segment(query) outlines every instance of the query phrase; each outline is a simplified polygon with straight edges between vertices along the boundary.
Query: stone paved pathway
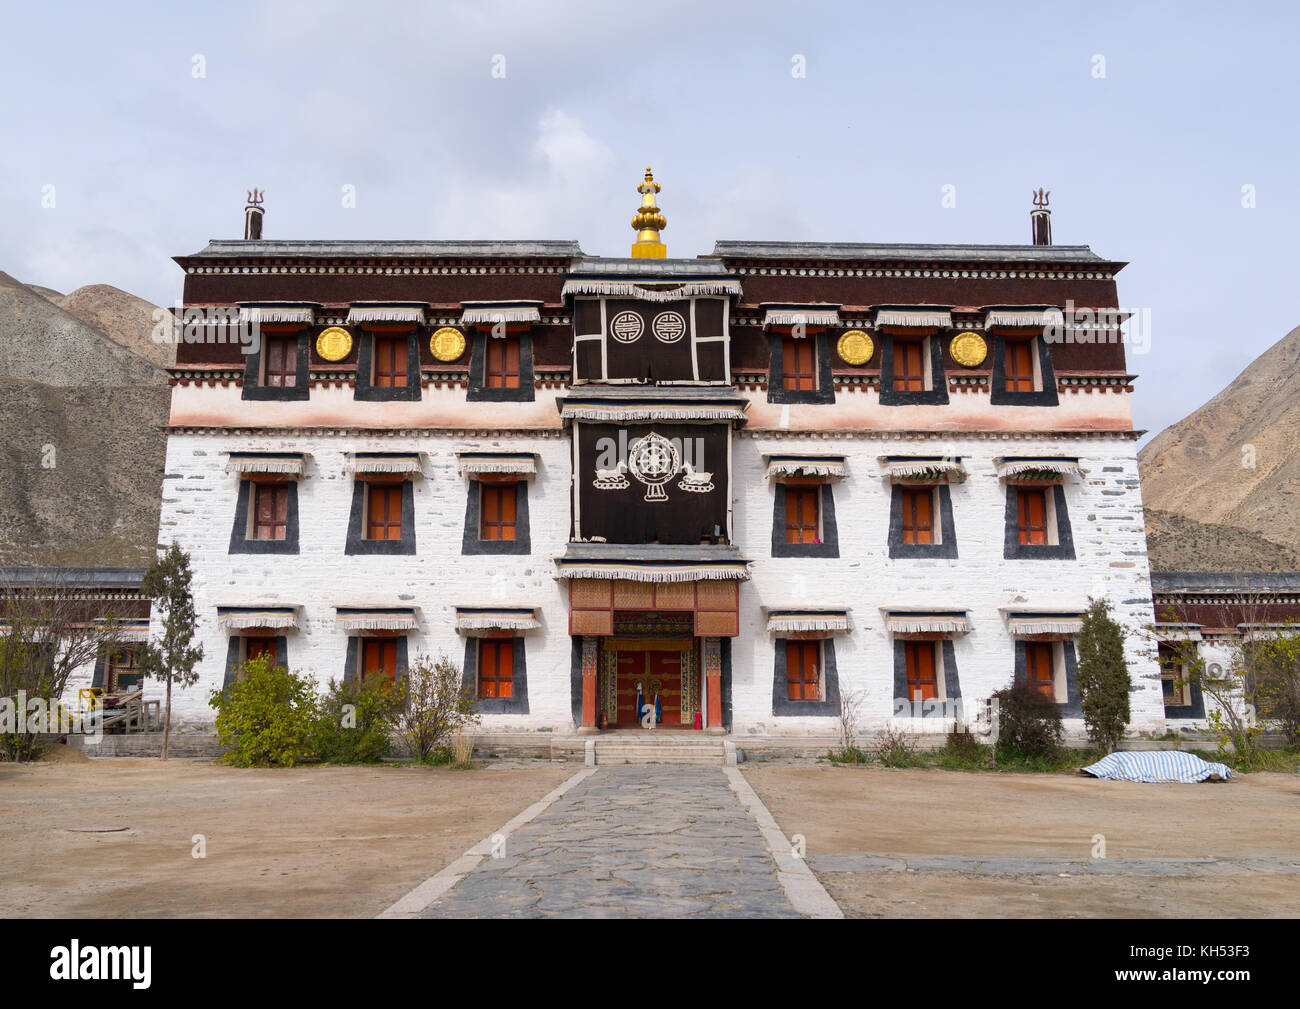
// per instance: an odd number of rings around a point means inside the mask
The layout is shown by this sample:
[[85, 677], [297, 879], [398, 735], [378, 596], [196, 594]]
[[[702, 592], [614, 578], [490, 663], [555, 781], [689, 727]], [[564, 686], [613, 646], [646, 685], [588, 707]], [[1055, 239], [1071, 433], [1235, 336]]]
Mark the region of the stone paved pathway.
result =
[[756, 824], [732, 790], [721, 768], [665, 765], [602, 766], [535, 819], [510, 834], [503, 858], [486, 858], [444, 896], [421, 914], [425, 917], [800, 917], [780, 884], [775, 863]]

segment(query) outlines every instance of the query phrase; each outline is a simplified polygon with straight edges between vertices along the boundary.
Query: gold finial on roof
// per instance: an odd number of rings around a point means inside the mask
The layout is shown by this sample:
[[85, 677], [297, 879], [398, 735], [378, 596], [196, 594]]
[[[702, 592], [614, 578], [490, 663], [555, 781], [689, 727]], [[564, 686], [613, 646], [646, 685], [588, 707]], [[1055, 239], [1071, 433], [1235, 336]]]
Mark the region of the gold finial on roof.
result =
[[639, 232], [631, 253], [633, 258], [666, 258], [666, 247], [661, 240], [660, 231], [666, 227], [666, 219], [656, 204], [655, 194], [661, 192], [661, 186], [654, 181], [651, 168], [647, 166], [644, 181], [637, 186], [637, 191], [643, 195], [640, 209], [631, 222], [631, 227]]

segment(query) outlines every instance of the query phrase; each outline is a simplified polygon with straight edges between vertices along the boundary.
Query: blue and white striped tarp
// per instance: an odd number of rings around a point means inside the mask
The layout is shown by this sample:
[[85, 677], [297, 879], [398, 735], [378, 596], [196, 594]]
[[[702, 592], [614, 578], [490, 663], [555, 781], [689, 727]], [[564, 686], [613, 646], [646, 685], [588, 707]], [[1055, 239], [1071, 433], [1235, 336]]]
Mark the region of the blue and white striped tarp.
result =
[[1130, 781], [1148, 783], [1198, 783], [1216, 776], [1225, 780], [1232, 777], [1232, 770], [1222, 763], [1209, 763], [1194, 755], [1179, 751], [1124, 751], [1110, 754], [1092, 765], [1082, 769], [1085, 773], [1101, 779]]

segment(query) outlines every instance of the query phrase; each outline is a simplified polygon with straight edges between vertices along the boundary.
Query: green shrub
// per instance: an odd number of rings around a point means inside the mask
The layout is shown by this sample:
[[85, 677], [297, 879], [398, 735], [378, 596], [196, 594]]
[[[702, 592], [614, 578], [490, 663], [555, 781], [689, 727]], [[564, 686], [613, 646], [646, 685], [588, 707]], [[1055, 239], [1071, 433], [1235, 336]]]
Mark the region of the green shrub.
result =
[[1100, 749], [1109, 753], [1117, 748], [1130, 719], [1130, 700], [1131, 680], [1125, 655], [1124, 629], [1110, 616], [1109, 605], [1103, 600], [1094, 600], [1084, 615], [1081, 629], [1076, 638], [1077, 662], [1077, 679], [1082, 712], [1090, 739]]
[[884, 766], [899, 768], [911, 766], [917, 763], [915, 743], [910, 735], [892, 727], [887, 727], [877, 741], [874, 748], [876, 760]]
[[319, 703], [313, 734], [313, 747], [321, 760], [332, 763], [355, 764], [378, 762], [390, 754], [397, 707], [398, 689], [386, 677], [372, 677], [365, 681], [348, 680], [342, 683], [331, 681], [327, 692]]
[[970, 729], [966, 723], [954, 723], [953, 729], [948, 733], [942, 755], [950, 762], [957, 765], [974, 765], [983, 762], [985, 755], [985, 750], [978, 738]]
[[1059, 709], [1055, 702], [1025, 680], [1014, 680], [1008, 687], [992, 695], [997, 708], [997, 734], [995, 751], [999, 760], [1008, 757], [1054, 758], [1058, 753], [1063, 741], [1063, 727]]
[[266, 656], [259, 656], [240, 667], [238, 680], [223, 690], [213, 691], [209, 703], [217, 710], [216, 727], [220, 744], [228, 749], [220, 761], [237, 766], [293, 766], [315, 757], [312, 740], [317, 717], [315, 683], [311, 678], [272, 664]]

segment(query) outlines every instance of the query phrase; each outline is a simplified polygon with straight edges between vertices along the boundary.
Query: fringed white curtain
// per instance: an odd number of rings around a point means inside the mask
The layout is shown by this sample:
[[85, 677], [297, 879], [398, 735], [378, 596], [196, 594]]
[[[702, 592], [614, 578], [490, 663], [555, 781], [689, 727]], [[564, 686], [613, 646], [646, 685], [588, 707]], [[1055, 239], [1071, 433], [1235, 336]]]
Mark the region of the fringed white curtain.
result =
[[562, 289], [562, 296], [579, 295], [601, 295], [630, 298], [653, 302], [669, 302], [697, 296], [720, 295], [739, 295], [741, 291], [740, 281], [723, 279], [685, 282], [669, 288], [655, 288], [628, 281], [622, 281], [578, 278], [566, 281]]

